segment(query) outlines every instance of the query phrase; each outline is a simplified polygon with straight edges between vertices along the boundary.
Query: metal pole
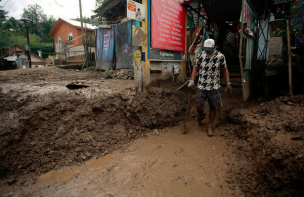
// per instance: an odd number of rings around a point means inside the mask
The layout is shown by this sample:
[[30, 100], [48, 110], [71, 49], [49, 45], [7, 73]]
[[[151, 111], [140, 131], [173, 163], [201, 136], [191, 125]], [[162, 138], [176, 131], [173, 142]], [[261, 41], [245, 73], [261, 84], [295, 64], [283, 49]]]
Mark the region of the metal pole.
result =
[[84, 41], [83, 32], [83, 23], [82, 19], [83, 21], [82, 15], [82, 11], [81, 0], [79, 0], [79, 5], [80, 13], [81, 27], [82, 38], [83, 46], [85, 45]]
[[[267, 38], [268, 39], [264, 41], [266, 41], [266, 46], [264, 60], [264, 65], [266, 63], [267, 59], [268, 46], [269, 42], [269, 34], [270, 28], [267, 24], [268, 27], [266, 36]], [[271, 11], [269, 8], [268, 13], [268, 23], [270, 21], [271, 15]], [[266, 12], [265, 10], [265, 14], [266, 16]]]
[[[83, 24], [82, 11], [81, 0], [79, 0], [79, 4], [80, 14], [81, 26], [82, 40], [84, 49], [85, 55], [86, 56], [86, 51], [84, 39]], [[85, 62], [82, 68], [83, 70], [84, 65], [85, 65]], [[86, 57], [85, 59], [86, 62]]]
[[288, 63], [289, 69], [289, 93], [292, 97], [293, 93], [292, 78], [292, 64], [291, 53], [290, 40], [289, 25], [289, 20], [286, 21], [287, 25], [286, 23], [287, 27], [287, 35], [288, 47], [288, 51], [289, 65]]
[[244, 18], [244, 1], [246, 0], [242, 0], [241, 18], [241, 29], [240, 36], [239, 53], [239, 57], [240, 67], [242, 82], [243, 97], [244, 99], [244, 76], [243, 69], [242, 60], [243, 56], [242, 56], [243, 40], [243, 34]]
[[26, 27], [27, 31], [27, 36], [28, 46], [28, 50], [29, 56], [28, 54], [29, 64], [29, 68], [32, 68], [31, 63], [31, 57], [30, 46], [29, 39], [29, 35], [28, 31], [29, 27]]

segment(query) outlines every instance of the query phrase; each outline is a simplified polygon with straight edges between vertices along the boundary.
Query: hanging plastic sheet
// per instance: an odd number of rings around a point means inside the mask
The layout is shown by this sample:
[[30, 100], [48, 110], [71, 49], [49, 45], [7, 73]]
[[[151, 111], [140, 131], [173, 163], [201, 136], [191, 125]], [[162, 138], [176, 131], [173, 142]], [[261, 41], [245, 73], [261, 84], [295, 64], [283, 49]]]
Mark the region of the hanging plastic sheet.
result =
[[127, 23], [118, 24], [113, 26], [114, 27], [115, 47], [115, 51], [116, 69], [127, 69], [132, 67], [133, 65], [133, 54], [135, 50], [140, 49], [140, 47], [132, 45], [132, 25], [134, 25], [138, 26], [138, 23], [135, 21], [131, 21]]
[[96, 41], [96, 65], [98, 68], [107, 69], [111, 69], [113, 64], [114, 52], [114, 32], [112, 28], [110, 29], [105, 29], [101, 28], [96, 30], [95, 29]]

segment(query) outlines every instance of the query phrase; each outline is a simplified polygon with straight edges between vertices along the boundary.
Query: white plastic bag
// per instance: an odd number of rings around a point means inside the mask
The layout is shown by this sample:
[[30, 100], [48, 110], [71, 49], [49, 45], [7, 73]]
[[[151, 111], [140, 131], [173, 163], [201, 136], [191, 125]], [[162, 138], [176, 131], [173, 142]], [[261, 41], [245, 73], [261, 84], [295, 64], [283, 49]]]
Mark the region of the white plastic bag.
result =
[[174, 75], [176, 75], [180, 74], [180, 65], [174, 65]]

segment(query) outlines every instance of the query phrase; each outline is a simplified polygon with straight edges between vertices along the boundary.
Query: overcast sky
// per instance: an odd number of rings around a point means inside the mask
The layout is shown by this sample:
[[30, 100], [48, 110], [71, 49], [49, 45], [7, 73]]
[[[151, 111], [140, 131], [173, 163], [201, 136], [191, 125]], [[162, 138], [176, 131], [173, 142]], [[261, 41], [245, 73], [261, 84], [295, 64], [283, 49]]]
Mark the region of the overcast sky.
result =
[[[9, 11], [8, 16], [12, 16], [16, 18], [16, 19], [20, 19], [23, 12], [23, 8], [27, 8], [28, 5], [32, 4], [36, 4], [36, 3], [41, 6], [45, 14], [49, 15], [48, 16], [52, 15], [56, 19], [60, 18], [67, 19], [75, 18], [80, 16], [79, 5], [79, 0], [1, 0], [0, 5], [0, 6], [4, 6], [5, 4], [4, 10]], [[82, 0], [82, 15], [88, 17], [89, 17], [94, 14], [90, 11], [95, 9], [95, 0]]]

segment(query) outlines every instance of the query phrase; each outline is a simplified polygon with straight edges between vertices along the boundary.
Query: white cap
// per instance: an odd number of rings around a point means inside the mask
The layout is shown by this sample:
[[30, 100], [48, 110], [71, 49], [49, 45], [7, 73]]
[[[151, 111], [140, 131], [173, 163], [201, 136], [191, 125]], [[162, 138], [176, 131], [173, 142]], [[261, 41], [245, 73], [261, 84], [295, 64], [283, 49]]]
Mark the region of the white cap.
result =
[[203, 47], [203, 51], [208, 51], [212, 52], [214, 50], [215, 46], [215, 41], [212, 39], [209, 39], [205, 40]]

